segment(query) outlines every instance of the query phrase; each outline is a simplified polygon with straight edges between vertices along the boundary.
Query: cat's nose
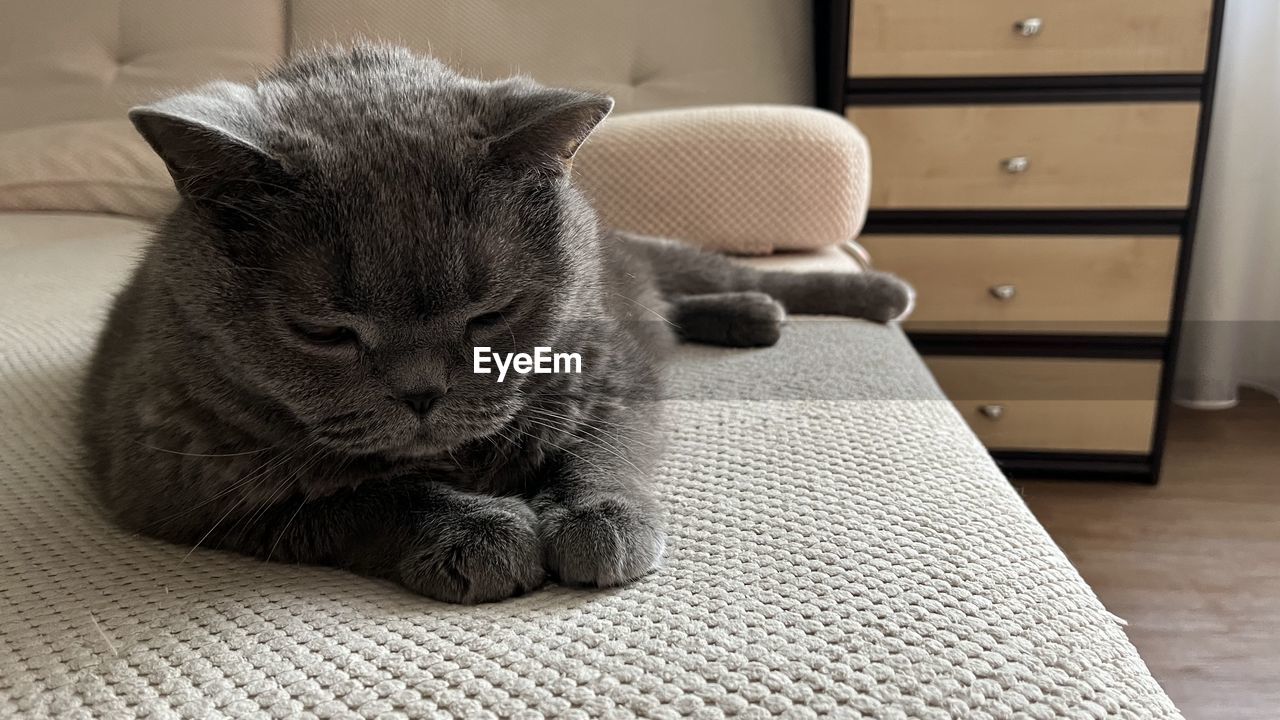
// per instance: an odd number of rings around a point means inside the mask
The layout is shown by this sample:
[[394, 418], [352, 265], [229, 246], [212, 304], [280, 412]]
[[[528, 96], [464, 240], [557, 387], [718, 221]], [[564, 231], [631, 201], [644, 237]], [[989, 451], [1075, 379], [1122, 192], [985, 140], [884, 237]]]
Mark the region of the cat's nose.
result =
[[425, 417], [444, 394], [444, 391], [438, 388], [428, 388], [426, 389], [406, 394], [402, 396], [403, 401], [421, 417]]

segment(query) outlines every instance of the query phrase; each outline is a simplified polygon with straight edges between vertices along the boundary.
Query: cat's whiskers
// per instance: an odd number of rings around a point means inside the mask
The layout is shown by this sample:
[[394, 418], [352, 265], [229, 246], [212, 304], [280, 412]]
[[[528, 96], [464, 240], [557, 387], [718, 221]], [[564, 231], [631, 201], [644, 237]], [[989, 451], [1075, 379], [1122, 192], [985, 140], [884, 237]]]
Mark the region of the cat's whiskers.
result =
[[608, 473], [607, 469], [567, 449], [550, 440], [538, 436], [523, 430], [514, 426], [508, 426], [509, 429], [540, 442], [544, 442], [561, 451], [604, 473]]
[[247, 479], [238, 484], [243, 488], [247, 485], [246, 492], [220, 516], [218, 520], [202, 535], [180, 561], [179, 565], [184, 564], [189, 557], [200, 547], [227, 518], [249, 500], [253, 491], [262, 486], [270, 477], [269, 473], [277, 467], [297, 455], [299, 447], [295, 446], [273, 460], [266, 463], [256, 471], [249, 475], [254, 481], [250, 484]]
[[291, 524], [301, 511], [308, 501], [307, 497], [303, 497], [299, 501], [298, 505], [282, 527], [271, 547], [266, 557], [266, 561], [270, 562], [276, 549], [285, 536]]
[[232, 513], [248, 500], [248, 494], [242, 496], [230, 507], [226, 511], [196, 542], [192, 547], [182, 558], [178, 564], [181, 565], [195, 552], [206, 539], [208, 539], [221, 523], [227, 519]]
[[[276, 489], [272, 491], [268, 499], [261, 505], [259, 509], [244, 520], [244, 531], [246, 532], [270, 512], [277, 503], [286, 498], [293, 487], [294, 482], [313, 466], [316, 460], [324, 455], [324, 450], [320, 449], [304, 462], [300, 463], [287, 477], [280, 481]], [[239, 520], [223, 537], [230, 536], [240, 524]], [[317, 443], [313, 440], [307, 449], [315, 447]]]
[[231, 270], [254, 272], [263, 272], [288, 276], [289, 273], [279, 270], [255, 266], [239, 265], [235, 265], [230, 267]]
[[674, 323], [654, 309], [633, 298], [618, 292], [614, 292], [613, 294], [631, 302], [650, 313], [671, 327], [678, 331], [682, 328]]
[[[517, 441], [507, 437], [502, 432], [503, 427], [499, 427], [481, 438], [491, 444], [498, 453], [504, 462], [509, 456], [508, 450], [518, 445]], [[505, 444], [500, 443], [494, 439], [494, 436], [502, 440]]]
[[[601, 447], [625, 459], [626, 452], [630, 451], [631, 445], [642, 447], [646, 450], [653, 450], [653, 446], [638, 439], [634, 439], [629, 443], [618, 434], [609, 434], [608, 430], [603, 428], [596, 428], [584, 423], [577, 424], [573, 427], [559, 427], [554, 419], [544, 415], [533, 415], [530, 421], [540, 421], [551, 424], [543, 426], [556, 429], [563, 433], [580, 441]], [[586, 430], [586, 432], [577, 432], [577, 430]]]
[[[503, 428], [498, 428], [493, 434], [497, 436], [510, 447], [518, 446], [519, 442], [519, 437], [509, 437], [505, 432]], [[528, 493], [530, 480], [527, 475], [524, 480], [525, 490]], [[504, 452], [503, 456], [504, 460], [506, 456]]]
[[[544, 408], [530, 407], [525, 410], [547, 419], [555, 421], [563, 421], [575, 425], [580, 425], [608, 437], [622, 445], [622, 437], [615, 435], [608, 435], [609, 432], [621, 433], [623, 431], [636, 434], [654, 434], [642, 428], [608, 421], [588, 415], [573, 417], [548, 410]], [[652, 445], [636, 438], [631, 438], [633, 443], [652, 450]]]
[[135, 439], [131, 439], [133, 443], [150, 450], [175, 455], [187, 457], [210, 458], [217, 458], [234, 457], [252, 455], [274, 449], [274, 446], [270, 446], [256, 450], [230, 453], [197, 453], [167, 449], [154, 446], [144, 443]]
[[[589, 416], [573, 417], [539, 408], [528, 408], [527, 411], [537, 417], [554, 422], [564, 422], [569, 424], [570, 428], [580, 427], [598, 434], [602, 440], [609, 440], [622, 447], [632, 444], [648, 449], [653, 449], [653, 445], [632, 435], [647, 435], [646, 431], [641, 428], [606, 421]], [[623, 433], [628, 436], [624, 440]]]
[[[163, 523], [185, 516], [214, 501], [226, 495], [242, 488], [256, 480], [260, 471], [275, 460], [269, 460], [254, 468], [247, 474], [226, 487], [198, 503], [176, 513], [161, 518], [156, 522]], [[286, 453], [296, 449], [300, 446], [295, 444], [286, 449]]]
[[517, 343], [514, 332], [504, 315], [500, 310], [498, 314], [507, 330], [511, 338], [513, 350], [517, 348]]
[[[262, 521], [277, 504], [287, 498], [290, 492], [295, 486], [295, 481], [312, 468], [318, 459], [324, 456], [325, 450], [321, 447], [310, 458], [299, 464], [297, 468], [281, 481], [278, 488], [274, 491], [258, 512], [251, 515], [245, 523], [244, 529], [246, 533], [256, 524]], [[304, 494], [300, 500], [299, 505], [291, 515], [270, 549], [272, 553], [283, 536], [284, 531], [300, 511], [302, 506], [306, 504], [307, 498]], [[306, 449], [314, 448], [318, 443], [313, 441]], [[328, 476], [331, 478], [337, 476], [335, 471]]]
[[580, 435], [575, 435], [562, 428], [531, 418], [525, 418], [527, 421], [548, 429], [554, 430], [572, 437], [590, 446], [604, 451], [611, 454], [634, 469], [638, 473], [643, 474], [643, 471], [637, 466], [621, 452], [617, 449], [606, 444], [601, 440]]
[[460, 461], [457, 458], [454, 454], [452, 448], [446, 448], [446, 453], [453, 462], [457, 465], [458, 469], [463, 470], [467, 469], [465, 465]]
[[[304, 495], [300, 500], [298, 506], [285, 522], [270, 549], [266, 557], [266, 561], [270, 562], [276, 549], [285, 536], [289, 528], [304, 507], [310, 499]], [[350, 457], [345, 457], [335, 465], [333, 469], [327, 477], [329, 481], [335, 478], [346, 468], [350, 461]]]
[[[269, 511], [277, 501], [278, 496], [283, 495], [282, 491], [287, 491], [289, 484], [286, 480], [271, 489], [266, 500], [258, 503], [257, 507], [249, 509], [247, 513], [239, 518], [228, 528], [224, 531], [220, 540], [220, 544], [226, 544], [228, 540], [234, 536], [237, 531], [242, 528], [245, 535], [258, 519]], [[263, 483], [269, 486], [271, 483]], [[240, 536], [243, 540], [244, 534]]]

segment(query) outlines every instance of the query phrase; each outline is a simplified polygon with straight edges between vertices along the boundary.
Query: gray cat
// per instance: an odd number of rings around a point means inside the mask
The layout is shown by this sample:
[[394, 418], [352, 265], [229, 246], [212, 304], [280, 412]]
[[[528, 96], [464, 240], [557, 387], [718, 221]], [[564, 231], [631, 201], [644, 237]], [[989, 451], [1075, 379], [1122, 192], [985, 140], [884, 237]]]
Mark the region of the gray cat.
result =
[[[606, 96], [541, 86], [522, 78], [487, 83], [458, 76], [436, 61], [387, 47], [363, 46], [292, 59], [252, 87], [222, 82], [130, 112], [131, 120], [167, 165], [183, 201], [155, 233], [102, 333], [84, 393], [82, 426], [95, 488], [108, 509], [128, 528], [186, 545], [228, 549], [267, 559], [332, 565], [395, 581], [432, 598], [466, 603], [496, 600], [534, 589], [550, 574], [565, 584], [596, 587], [625, 583], [654, 570], [664, 553], [662, 509], [648, 485], [661, 439], [655, 431], [661, 357], [679, 339], [735, 346], [767, 346], [777, 340], [784, 311], [840, 314], [888, 322], [906, 308], [910, 290], [890, 275], [758, 273], [677, 243], [604, 232], [567, 172], [575, 151], [613, 106]], [[508, 353], [540, 346], [580, 354], [580, 373], [494, 375], [473, 372], [474, 347]]]

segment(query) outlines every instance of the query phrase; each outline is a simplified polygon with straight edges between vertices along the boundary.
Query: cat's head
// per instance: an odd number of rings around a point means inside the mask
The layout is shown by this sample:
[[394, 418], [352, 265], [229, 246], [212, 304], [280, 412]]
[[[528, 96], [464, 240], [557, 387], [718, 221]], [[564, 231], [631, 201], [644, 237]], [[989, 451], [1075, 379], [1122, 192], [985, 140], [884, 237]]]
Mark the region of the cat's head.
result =
[[184, 325], [202, 340], [191, 351], [199, 362], [218, 363], [236, 383], [286, 410], [321, 444], [353, 453], [435, 454], [491, 433], [515, 414], [536, 376], [474, 374], [472, 348], [488, 345], [498, 352], [554, 345], [568, 324], [597, 312], [599, 249], [595, 215], [568, 179], [569, 165], [579, 145], [613, 108], [609, 97], [547, 87], [519, 78], [489, 83], [461, 77], [436, 61], [393, 48], [362, 46], [302, 56], [267, 75], [253, 87], [222, 82], [130, 112], [136, 127], [166, 163], [184, 201], [159, 233], [155, 253]]

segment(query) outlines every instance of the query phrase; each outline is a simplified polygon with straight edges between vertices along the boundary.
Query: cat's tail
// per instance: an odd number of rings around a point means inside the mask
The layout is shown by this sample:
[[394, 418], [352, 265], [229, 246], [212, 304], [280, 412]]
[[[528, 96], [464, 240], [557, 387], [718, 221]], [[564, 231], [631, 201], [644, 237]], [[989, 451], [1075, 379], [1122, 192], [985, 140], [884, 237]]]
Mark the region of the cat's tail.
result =
[[621, 244], [624, 252], [644, 260], [653, 273], [653, 278], [661, 293], [668, 299], [737, 292], [763, 292], [777, 300], [790, 314], [833, 314], [884, 322], [901, 318], [910, 310], [914, 300], [914, 292], [908, 284], [891, 274], [869, 271], [860, 273], [763, 271], [735, 262], [720, 254], [705, 251], [677, 241], [614, 232], [612, 240]]

